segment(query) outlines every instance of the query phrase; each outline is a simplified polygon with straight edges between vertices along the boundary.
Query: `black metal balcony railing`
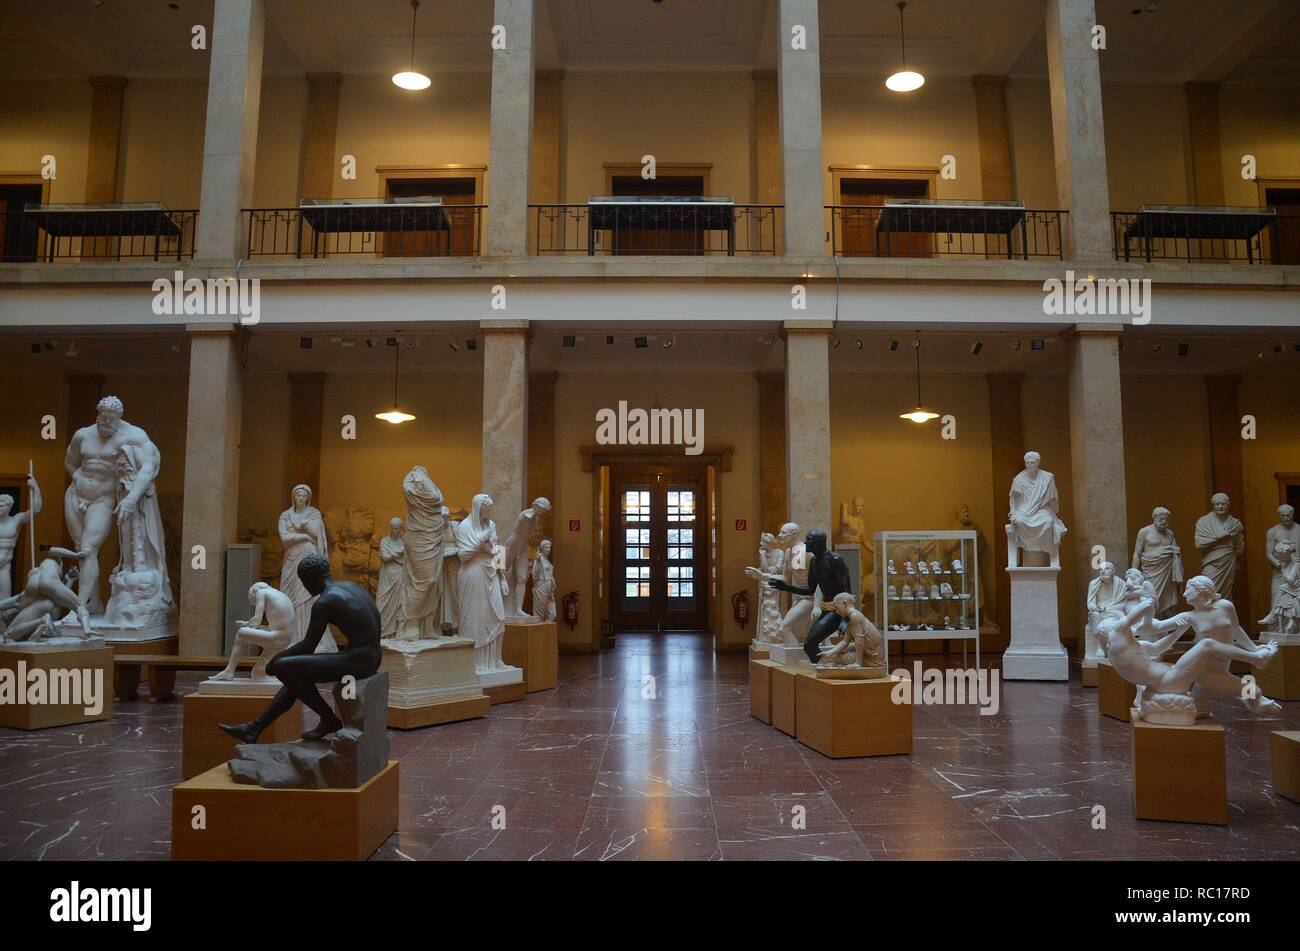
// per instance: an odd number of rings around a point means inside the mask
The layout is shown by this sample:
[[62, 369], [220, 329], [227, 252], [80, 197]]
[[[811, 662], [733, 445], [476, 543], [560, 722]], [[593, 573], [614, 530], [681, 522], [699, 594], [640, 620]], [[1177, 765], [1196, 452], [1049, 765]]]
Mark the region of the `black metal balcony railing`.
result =
[[1210, 262], [1259, 264], [1281, 264], [1300, 263], [1300, 215], [1280, 213], [1273, 208], [1245, 208], [1152, 205], [1135, 212], [1112, 212], [1112, 235], [1115, 255], [1118, 260]]
[[530, 204], [530, 247], [535, 255], [579, 254], [594, 255], [777, 255], [782, 227], [783, 205], [693, 204], [656, 204], [649, 200], [641, 204]]
[[30, 205], [26, 209], [0, 212], [0, 261], [22, 263], [72, 261], [117, 261], [125, 259], [184, 260], [194, 256], [198, 210], [170, 210], [158, 202], [115, 204], [52, 204]]
[[826, 206], [829, 218], [828, 240], [835, 256], [925, 258], [938, 256], [995, 259], [1063, 258], [1063, 235], [1069, 212], [1058, 210], [1033, 210], [1010, 204], [1003, 205], [959, 202], [907, 203], [903, 204]]
[[341, 204], [278, 208], [243, 209], [248, 258], [275, 257], [316, 258], [343, 255], [366, 255], [380, 257], [478, 256], [481, 252], [484, 205], [410, 205], [394, 204], [348, 205]]

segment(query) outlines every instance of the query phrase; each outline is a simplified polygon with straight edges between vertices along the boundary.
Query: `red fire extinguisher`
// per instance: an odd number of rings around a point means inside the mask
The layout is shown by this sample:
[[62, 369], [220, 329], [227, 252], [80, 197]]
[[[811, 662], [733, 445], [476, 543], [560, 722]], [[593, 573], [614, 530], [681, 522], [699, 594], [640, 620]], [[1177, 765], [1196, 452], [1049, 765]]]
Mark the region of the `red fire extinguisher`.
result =
[[563, 605], [565, 622], [569, 624], [571, 631], [578, 621], [578, 611], [579, 599], [578, 592], [575, 590], [567, 594], [563, 600]]
[[733, 595], [732, 600], [734, 620], [743, 628], [747, 625], [749, 608], [748, 597], [748, 593], [742, 590]]

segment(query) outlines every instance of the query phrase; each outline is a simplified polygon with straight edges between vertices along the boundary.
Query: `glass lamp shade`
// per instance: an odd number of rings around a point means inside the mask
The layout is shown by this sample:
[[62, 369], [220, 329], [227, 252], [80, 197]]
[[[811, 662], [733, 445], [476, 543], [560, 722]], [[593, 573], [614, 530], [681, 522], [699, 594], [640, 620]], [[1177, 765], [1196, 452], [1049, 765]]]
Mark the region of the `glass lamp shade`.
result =
[[887, 88], [896, 92], [910, 92], [920, 88], [924, 84], [925, 80], [921, 74], [908, 70], [904, 70], [895, 73], [887, 78], [886, 83]]
[[929, 411], [919, 406], [913, 411], [901, 414], [899, 418], [909, 420], [916, 423], [924, 423], [934, 419], [938, 418], [939, 414]]
[[428, 88], [431, 84], [431, 80], [423, 74], [415, 71], [403, 71], [393, 75], [392, 80], [394, 84], [403, 89], [417, 91]]
[[375, 418], [383, 420], [395, 425], [408, 421], [414, 420], [416, 417], [395, 407], [385, 412], [375, 414]]

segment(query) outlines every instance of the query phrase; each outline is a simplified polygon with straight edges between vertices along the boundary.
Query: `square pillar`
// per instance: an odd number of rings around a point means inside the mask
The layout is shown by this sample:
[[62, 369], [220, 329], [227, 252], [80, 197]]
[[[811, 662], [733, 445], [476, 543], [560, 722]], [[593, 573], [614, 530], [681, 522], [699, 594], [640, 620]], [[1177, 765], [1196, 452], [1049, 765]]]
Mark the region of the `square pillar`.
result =
[[215, 0], [211, 47], [198, 234], [197, 258], [208, 260], [232, 260], [243, 256], [242, 210], [252, 202], [260, 102], [265, 24], [264, 0]]
[[824, 169], [823, 165], [820, 72], [819, 0], [779, 0], [778, 44], [779, 121], [784, 188], [785, 254], [802, 257], [821, 257], [825, 255]]
[[788, 505], [788, 518], [798, 524], [804, 533], [815, 528], [825, 530], [829, 540], [832, 534], [832, 501], [831, 496], [829, 350], [831, 321], [813, 320], [785, 321], [786, 365], [785, 393]]
[[493, 48], [492, 55], [487, 252], [490, 256], [525, 257], [528, 253], [528, 211], [533, 110], [533, 72], [534, 0], [495, 0], [493, 25], [504, 29], [503, 48]]
[[493, 516], [502, 545], [517, 517], [530, 501], [524, 498], [528, 483], [528, 320], [485, 320], [480, 323], [484, 332], [482, 490], [490, 495], [494, 502]]
[[1057, 189], [1059, 207], [1068, 211], [1069, 255], [1076, 260], [1113, 260], [1108, 177], [1098, 52], [1092, 48], [1094, 26], [1098, 23], [1093, 0], [1046, 0], [1046, 31]]
[[1188, 82], [1184, 85], [1191, 150], [1191, 167], [1193, 183], [1193, 202], [1198, 205], [1221, 206], [1225, 204], [1225, 190], [1220, 133], [1219, 100], [1219, 83]]
[[1007, 76], [973, 76], [972, 81], [975, 93], [977, 129], [980, 160], [981, 195], [984, 200], [1011, 200], [1014, 195], [1009, 121], [1006, 94]]
[[[181, 540], [180, 633], [179, 654], [191, 656], [217, 656], [223, 652], [224, 570], [226, 546], [237, 539], [244, 344], [245, 335], [233, 325], [189, 325], [190, 347], [184, 489]], [[204, 547], [206, 566], [202, 569], [193, 568], [194, 547]]]
[[92, 77], [90, 81], [92, 89], [90, 129], [88, 144], [86, 181], [84, 199], [85, 203], [110, 203], [117, 200], [118, 174], [122, 126], [124, 91], [128, 81], [124, 77]]
[[336, 162], [336, 142], [339, 96], [342, 77], [336, 74], [307, 74], [308, 96], [303, 133], [303, 147], [299, 197], [307, 199], [331, 198], [334, 194], [334, 184], [339, 168]]

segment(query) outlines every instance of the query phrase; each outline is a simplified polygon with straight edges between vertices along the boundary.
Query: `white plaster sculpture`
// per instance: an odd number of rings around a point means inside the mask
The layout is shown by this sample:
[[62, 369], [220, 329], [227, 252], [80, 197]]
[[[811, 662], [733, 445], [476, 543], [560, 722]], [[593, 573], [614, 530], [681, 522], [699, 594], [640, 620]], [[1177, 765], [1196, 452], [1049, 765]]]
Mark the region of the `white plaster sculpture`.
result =
[[0, 601], [9, 598], [12, 594], [12, 568], [19, 534], [23, 526], [34, 524], [34, 518], [42, 510], [42, 498], [37, 481], [30, 474], [27, 479], [30, 496], [30, 510], [14, 515], [10, 513], [17, 502], [13, 497], [7, 494], [0, 494]]
[[1278, 588], [1282, 581], [1282, 567], [1276, 555], [1276, 547], [1279, 542], [1289, 542], [1295, 551], [1300, 552], [1300, 525], [1295, 522], [1294, 508], [1288, 504], [1282, 504], [1277, 510], [1279, 522], [1267, 530], [1265, 541], [1265, 552], [1272, 569], [1270, 584], [1270, 608], [1276, 604]]
[[[60, 559], [81, 560], [81, 554], [64, 548], [47, 548], [49, 556], [28, 572], [21, 593], [0, 600], [0, 644], [25, 643], [66, 639], [71, 646], [81, 646], [92, 637], [89, 612], [73, 589], [79, 570], [74, 566], [62, 577]], [[77, 628], [61, 623], [56, 629], [55, 622], [60, 611], [68, 612], [77, 619]]]
[[[747, 575], [758, 580], [781, 580], [795, 587], [806, 587], [810, 559], [805, 555], [800, 528], [795, 522], [784, 523], [776, 536], [776, 544], [784, 553], [780, 574], [766, 573], [755, 567], [746, 568]], [[789, 606], [780, 624], [778, 637], [772, 643], [788, 647], [801, 647], [813, 620], [813, 604], [811, 596], [791, 594]]]
[[[315, 554], [328, 557], [328, 546], [323, 518], [319, 510], [311, 504], [313, 496], [312, 489], [303, 483], [291, 489], [291, 506], [280, 514], [278, 528], [284, 551], [281, 569], [279, 590], [291, 599], [295, 614], [293, 644], [303, 639], [310, 623], [311, 609], [314, 598], [298, 577], [297, 566], [305, 557]], [[316, 652], [327, 652], [333, 648], [333, 639], [327, 630]]]
[[1059, 497], [1053, 474], [1040, 468], [1041, 455], [1033, 450], [1024, 455], [1025, 469], [1014, 478], [1010, 491], [1009, 520], [1005, 527], [1008, 545], [1008, 568], [1018, 568], [1021, 563], [1020, 551], [1048, 553], [1051, 567], [1059, 568], [1059, 548], [1062, 537], [1068, 530], [1058, 517]]
[[1212, 510], [1197, 521], [1195, 529], [1194, 543], [1201, 556], [1200, 574], [1209, 578], [1218, 592], [1224, 597], [1231, 598], [1238, 560], [1245, 547], [1244, 524], [1229, 512], [1230, 499], [1226, 493], [1216, 493], [1211, 500]]
[[904, 563], [905, 573], [909, 575], [915, 575], [916, 573], [914, 565], [912, 561], [909, 560]]
[[543, 497], [539, 497], [519, 514], [505, 543], [507, 575], [509, 582], [509, 592], [506, 598], [507, 618], [522, 618], [529, 617], [522, 611], [529, 570], [529, 551], [531, 544], [539, 538], [543, 531], [543, 521], [551, 508], [549, 501]]
[[1269, 614], [1258, 622], [1262, 626], [1269, 625], [1269, 639], [1282, 643], [1300, 643], [1300, 562], [1297, 558], [1297, 548], [1291, 541], [1281, 540], [1274, 545], [1270, 560], [1278, 567], [1279, 583], [1275, 589]]
[[937, 584], [931, 584], [930, 589], [929, 596], [931, 600], [938, 600], [942, 598], [941, 586]]
[[[1198, 642], [1212, 640], [1227, 648], [1256, 652], [1262, 649], [1249, 637], [1241, 626], [1233, 603], [1222, 596], [1209, 576], [1199, 575], [1188, 580], [1183, 598], [1192, 606], [1192, 610], [1175, 615], [1171, 620], [1182, 620], [1190, 624]], [[1281, 705], [1259, 693], [1258, 688], [1246, 689], [1241, 678], [1231, 673], [1229, 667], [1232, 658], [1247, 659], [1237, 654], [1221, 653], [1215, 655], [1210, 674], [1199, 679], [1194, 695], [1199, 711], [1208, 712], [1208, 697], [1215, 696], [1240, 700], [1250, 713], [1281, 713]], [[1273, 653], [1269, 653], [1258, 666], [1265, 666]], [[1263, 645], [1275, 649], [1279, 645], [1272, 643]]]
[[862, 669], [883, 668], [883, 638], [879, 631], [856, 606], [856, 600], [850, 592], [842, 592], [834, 597], [832, 603], [835, 611], [843, 620], [841, 638], [836, 645], [820, 653], [818, 668]]
[[390, 532], [380, 543], [380, 565], [376, 597], [381, 617], [381, 639], [392, 639], [399, 631], [402, 601], [404, 594], [405, 564], [405, 545], [403, 535], [403, 520], [397, 516], [390, 520]]
[[401, 607], [398, 613], [396, 638], [405, 641], [432, 639], [443, 636], [444, 559], [449, 528], [449, 509], [444, 503], [443, 495], [424, 467], [417, 465], [404, 477], [402, 489], [407, 508], [404, 548]]
[[952, 599], [956, 597], [953, 591], [951, 584], [947, 582], [943, 582], [940, 587], [940, 597], [944, 599]]
[[491, 518], [492, 500], [488, 494], [481, 493], [473, 497], [470, 515], [458, 523], [456, 530], [457, 552], [461, 564], [458, 576], [460, 616], [459, 635], [473, 640], [476, 648], [476, 670], [480, 675], [507, 669], [501, 658], [505, 621], [504, 598], [509, 589], [506, 574], [493, 556], [498, 544], [497, 529]]
[[227, 666], [210, 679], [216, 681], [235, 681], [241, 646], [261, 647], [261, 652], [252, 669], [250, 680], [254, 683], [279, 682], [266, 672], [266, 667], [272, 657], [290, 646], [296, 635], [296, 614], [293, 602], [288, 595], [259, 580], [248, 591], [252, 614], [248, 620], [235, 622], [238, 626]]
[[887, 564], [887, 573], [890, 575], [896, 575], [897, 571], [894, 564], [894, 560], [890, 559]]
[[787, 551], [778, 544], [776, 536], [768, 531], [760, 534], [760, 544], [757, 568], [746, 568], [747, 575], [759, 579], [758, 592], [758, 607], [754, 643], [761, 646], [780, 641], [780, 628], [782, 617], [780, 591], [764, 583], [764, 579], [773, 578], [784, 580]]
[[952, 624], [951, 620], [949, 616], [944, 616], [944, 630], [954, 630], [956, 629]]
[[1103, 562], [1097, 576], [1090, 581], [1086, 596], [1087, 618], [1085, 627], [1084, 666], [1094, 666], [1097, 659], [1104, 656], [1099, 636], [1100, 626], [1107, 619], [1120, 619], [1126, 612], [1126, 600], [1129, 594], [1129, 588], [1124, 579], [1117, 576], [1112, 562]]
[[1155, 605], [1156, 616], [1161, 616], [1177, 605], [1179, 587], [1184, 581], [1181, 551], [1169, 526], [1171, 514], [1169, 509], [1159, 505], [1152, 511], [1152, 523], [1138, 532], [1131, 564], [1152, 584], [1156, 596]]
[[[955, 511], [954, 515], [958, 530], [975, 532], [975, 545], [976, 561], [979, 571], [977, 603], [982, 614], [982, 624], [996, 628], [995, 622], [991, 620], [990, 615], [995, 615], [995, 587], [991, 581], [995, 560], [988, 554], [988, 545], [983, 531], [974, 521], [968, 504], [962, 502]], [[956, 574], [966, 573], [966, 562], [959, 558], [954, 558], [952, 562], [952, 571]]]
[[952, 564], [952, 573], [959, 574], [963, 574], [965, 570], [960, 559], [953, 559]]
[[923, 559], [918, 562], [918, 568], [920, 575], [929, 575], [929, 564]]
[[893, 584], [888, 585], [887, 596], [889, 600], [899, 600], [897, 589], [897, 587]]
[[554, 570], [550, 557], [552, 549], [552, 541], [544, 538], [540, 543], [538, 553], [532, 564], [531, 570], [533, 599], [531, 615], [541, 621], [554, 621], [556, 617], [555, 590], [555, 577]]
[[913, 592], [910, 584], [903, 584], [901, 600], [913, 600]]
[[930, 563], [930, 572], [934, 575], [939, 575], [943, 573], [941, 566], [939, 561], [935, 560]]

